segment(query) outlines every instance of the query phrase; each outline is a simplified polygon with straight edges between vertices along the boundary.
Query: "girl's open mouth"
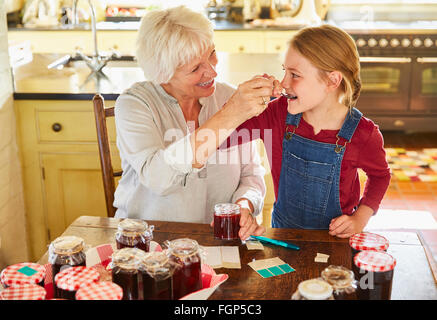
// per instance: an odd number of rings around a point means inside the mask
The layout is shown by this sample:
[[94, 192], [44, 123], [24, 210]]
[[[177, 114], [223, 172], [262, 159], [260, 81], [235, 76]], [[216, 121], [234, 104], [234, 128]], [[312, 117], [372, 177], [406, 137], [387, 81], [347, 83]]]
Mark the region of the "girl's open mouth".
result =
[[285, 93], [281, 93], [281, 95], [285, 97], [289, 100], [296, 100], [297, 98], [297, 96], [291, 94]]

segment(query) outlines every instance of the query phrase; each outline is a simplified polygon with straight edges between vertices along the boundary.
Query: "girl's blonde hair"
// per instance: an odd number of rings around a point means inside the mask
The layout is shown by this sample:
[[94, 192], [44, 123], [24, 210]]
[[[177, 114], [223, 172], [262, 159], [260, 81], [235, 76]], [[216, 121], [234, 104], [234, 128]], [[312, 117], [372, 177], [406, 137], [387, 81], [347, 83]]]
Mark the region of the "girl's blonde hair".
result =
[[344, 76], [340, 85], [342, 96], [341, 102], [350, 108], [354, 107], [358, 99], [361, 88], [360, 68], [359, 55], [354, 40], [348, 33], [336, 27], [329, 25], [323, 25], [318, 27], [309, 27], [302, 29], [290, 40], [289, 45], [299, 52], [302, 56], [309, 60], [315, 67], [319, 69], [322, 79], [327, 79], [327, 72], [338, 71]]

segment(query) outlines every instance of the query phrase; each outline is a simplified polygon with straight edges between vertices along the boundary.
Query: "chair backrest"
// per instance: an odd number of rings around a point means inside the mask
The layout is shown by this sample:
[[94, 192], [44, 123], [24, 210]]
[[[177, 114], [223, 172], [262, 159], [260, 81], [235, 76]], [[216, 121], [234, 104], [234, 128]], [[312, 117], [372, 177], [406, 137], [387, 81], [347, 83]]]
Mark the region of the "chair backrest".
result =
[[105, 108], [104, 99], [100, 94], [96, 94], [93, 98], [94, 111], [96, 124], [98, 144], [104, 189], [107, 212], [107, 217], [114, 217], [116, 209], [113, 205], [115, 189], [115, 182], [114, 177], [121, 176], [122, 172], [114, 172], [112, 165], [110, 149], [110, 144], [107, 129], [106, 118], [114, 116], [114, 107]]

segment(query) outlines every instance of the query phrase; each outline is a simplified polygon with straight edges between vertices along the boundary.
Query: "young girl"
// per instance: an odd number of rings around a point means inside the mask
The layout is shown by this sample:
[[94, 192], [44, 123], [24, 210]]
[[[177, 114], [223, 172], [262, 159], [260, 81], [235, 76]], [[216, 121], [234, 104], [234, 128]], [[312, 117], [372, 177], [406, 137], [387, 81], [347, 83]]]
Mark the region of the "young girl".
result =
[[[260, 132], [268, 153], [275, 191], [276, 199], [272, 215], [272, 228], [285, 228], [329, 229], [329, 234], [345, 238], [363, 230], [371, 216], [376, 212], [390, 182], [390, 173], [383, 146], [383, 138], [377, 126], [354, 107], [359, 96], [361, 86], [359, 56], [353, 39], [345, 32], [333, 26], [324, 25], [320, 27], [311, 27], [300, 30], [290, 42], [283, 66], [285, 73], [281, 85], [286, 94], [271, 102], [265, 111], [245, 122], [228, 138], [227, 143], [245, 143], [237, 133], [243, 129], [248, 129], [251, 133]], [[361, 199], [359, 176], [357, 171], [360, 167], [368, 177]], [[251, 140], [260, 137], [251, 134]]]

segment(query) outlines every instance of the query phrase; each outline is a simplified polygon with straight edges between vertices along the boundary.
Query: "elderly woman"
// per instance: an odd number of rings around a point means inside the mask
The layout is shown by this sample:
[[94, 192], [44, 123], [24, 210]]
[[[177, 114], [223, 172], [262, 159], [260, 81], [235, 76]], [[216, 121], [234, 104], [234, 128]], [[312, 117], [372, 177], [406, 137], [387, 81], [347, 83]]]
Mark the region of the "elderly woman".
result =
[[261, 235], [265, 229], [258, 225], [254, 217], [262, 211], [265, 192], [264, 173], [256, 149], [252, 143], [223, 150], [216, 149], [239, 124], [263, 111], [266, 107], [265, 102], [272, 92], [272, 80], [257, 77], [242, 84], [236, 89], [224, 83], [215, 83], [217, 58], [213, 40], [213, 29], [209, 19], [182, 6], [165, 10], [150, 11], [142, 20], [137, 39], [137, 58], [139, 66], [143, 69], [147, 81], [137, 83], [120, 95], [115, 104], [115, 117], [118, 145], [122, 162], [123, 174], [115, 193], [116, 218], [124, 217], [156, 220], [210, 223], [213, 218], [214, 205], [218, 203], [237, 203], [241, 206], [240, 238], [245, 239], [250, 235]]

